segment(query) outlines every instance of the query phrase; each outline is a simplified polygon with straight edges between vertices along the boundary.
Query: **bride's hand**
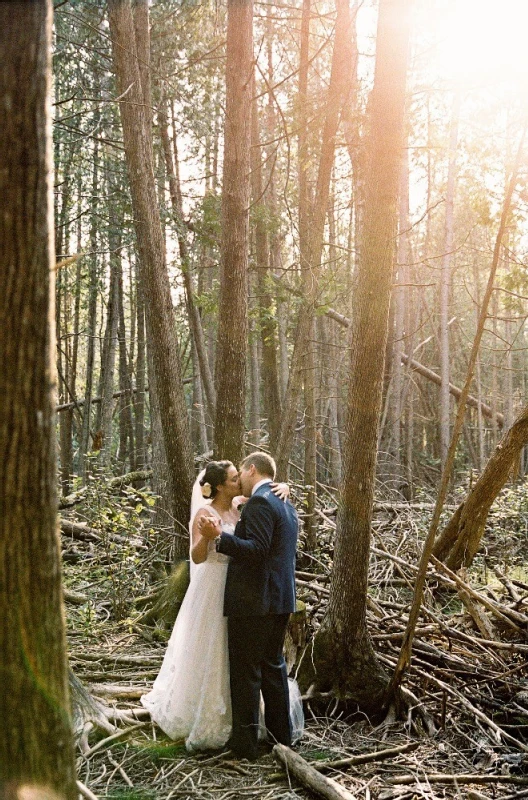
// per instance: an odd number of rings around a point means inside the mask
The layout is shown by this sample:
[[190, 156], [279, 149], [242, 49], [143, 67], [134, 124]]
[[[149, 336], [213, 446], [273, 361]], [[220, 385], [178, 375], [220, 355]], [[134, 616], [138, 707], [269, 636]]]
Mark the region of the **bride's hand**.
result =
[[271, 488], [273, 493], [282, 500], [284, 501], [288, 499], [290, 495], [290, 489], [288, 484], [283, 482], [279, 483], [271, 482]]
[[198, 528], [200, 535], [207, 539], [212, 540], [221, 534], [221, 524], [218, 518], [211, 516], [202, 516], [198, 522]]

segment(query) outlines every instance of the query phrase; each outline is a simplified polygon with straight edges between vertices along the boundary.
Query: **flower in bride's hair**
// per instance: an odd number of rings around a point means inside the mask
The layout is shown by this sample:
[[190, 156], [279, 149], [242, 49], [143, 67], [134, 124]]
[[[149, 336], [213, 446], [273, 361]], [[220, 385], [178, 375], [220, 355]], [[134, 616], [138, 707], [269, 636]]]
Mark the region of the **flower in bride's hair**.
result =
[[209, 482], [205, 482], [201, 487], [201, 493], [204, 498], [210, 498], [212, 492], [212, 488]]

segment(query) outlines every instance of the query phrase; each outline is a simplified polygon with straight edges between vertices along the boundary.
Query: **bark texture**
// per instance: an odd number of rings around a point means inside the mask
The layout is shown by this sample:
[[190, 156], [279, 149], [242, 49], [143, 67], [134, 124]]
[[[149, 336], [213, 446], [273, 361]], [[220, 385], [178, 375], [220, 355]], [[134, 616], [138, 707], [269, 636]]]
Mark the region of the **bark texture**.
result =
[[352, 318], [352, 340], [343, 478], [337, 522], [334, 562], [328, 609], [314, 643], [314, 672], [310, 677], [321, 690], [333, 689], [339, 696], [353, 699], [366, 713], [373, 714], [381, 710], [387, 678], [377, 661], [366, 628], [366, 609], [369, 555], [378, 429], [380, 420], [385, 353], [388, 333], [388, 318], [396, 237], [398, 185], [401, 166], [409, 29], [410, 0], [381, 0], [379, 10], [375, 78], [370, 103], [369, 129], [367, 143], [369, 181], [366, 189], [365, 210]]
[[433, 554], [455, 571], [462, 566], [469, 566], [478, 551], [484, 531], [489, 509], [508, 479], [515, 464], [519, 458], [523, 448], [528, 442], [528, 406], [521, 413], [507, 432], [488, 461], [484, 470], [465, 500], [457, 509], [435, 544]]
[[[108, 5], [114, 67], [120, 96], [126, 95], [119, 103], [139, 254], [141, 286], [145, 300], [146, 326], [159, 393], [158, 397], [165, 450], [173, 488], [173, 513], [176, 522], [186, 529], [193, 474], [192, 450], [189, 425], [183, 389], [180, 356], [165, 258], [165, 249], [156, 194], [149, 122], [136, 50], [136, 34], [129, 0], [109, 0]], [[140, 44], [148, 33], [148, 19], [147, 30], [141, 30]]]
[[54, 411], [56, 384], [55, 368], [54, 277], [50, 108], [52, 3], [0, 3], [0, 128], [3, 134], [0, 155], [0, 400], [0, 646], [0, 796], [4, 796], [7, 783], [51, 789], [63, 800], [76, 800], [75, 771], [69, 707], [57, 513]]
[[222, 204], [222, 227], [221, 266], [218, 331], [215, 372], [217, 398], [214, 435], [214, 458], [225, 458], [237, 463], [243, 455], [246, 390], [248, 322], [248, 290], [247, 283], [249, 236], [251, 111], [251, 96], [253, 68], [253, 0], [228, 0], [226, 68], [226, 102]]

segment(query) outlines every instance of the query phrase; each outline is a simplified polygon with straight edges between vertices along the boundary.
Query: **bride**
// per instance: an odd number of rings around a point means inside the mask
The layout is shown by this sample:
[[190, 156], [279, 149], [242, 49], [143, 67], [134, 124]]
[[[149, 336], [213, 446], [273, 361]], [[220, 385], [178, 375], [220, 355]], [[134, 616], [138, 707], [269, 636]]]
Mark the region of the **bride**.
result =
[[[161, 729], [172, 739], [185, 738], [186, 747], [190, 751], [222, 748], [228, 740], [231, 732], [231, 707], [227, 634], [227, 618], [223, 616], [223, 600], [229, 556], [215, 552], [214, 543], [201, 536], [198, 525], [201, 517], [212, 512], [220, 519], [223, 532], [233, 534], [239, 516], [238, 505], [247, 499], [240, 496], [240, 483], [237, 469], [231, 461], [210, 462], [194, 484], [191, 503], [190, 528], [191, 581], [174, 626], [160, 671], [150, 692], [141, 698], [141, 702]], [[302, 702], [296, 682], [290, 680], [290, 705], [294, 740], [300, 738], [303, 726]], [[287, 485], [278, 484], [273, 491], [283, 499], [289, 494]]]

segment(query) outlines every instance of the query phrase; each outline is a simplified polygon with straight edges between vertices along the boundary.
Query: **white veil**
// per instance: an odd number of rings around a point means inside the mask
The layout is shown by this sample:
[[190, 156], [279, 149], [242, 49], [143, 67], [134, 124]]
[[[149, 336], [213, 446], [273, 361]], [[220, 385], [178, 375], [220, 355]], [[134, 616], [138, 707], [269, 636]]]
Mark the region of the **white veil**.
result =
[[192, 527], [195, 515], [200, 509], [210, 505], [211, 500], [203, 497], [200, 482], [203, 478], [205, 473], [205, 468], [199, 474], [193, 485], [191, 500], [189, 527], [190, 542], [189, 547], [190, 571], [190, 577], [192, 581], [194, 571], [198, 565], [193, 562], [191, 554], [192, 544]]

